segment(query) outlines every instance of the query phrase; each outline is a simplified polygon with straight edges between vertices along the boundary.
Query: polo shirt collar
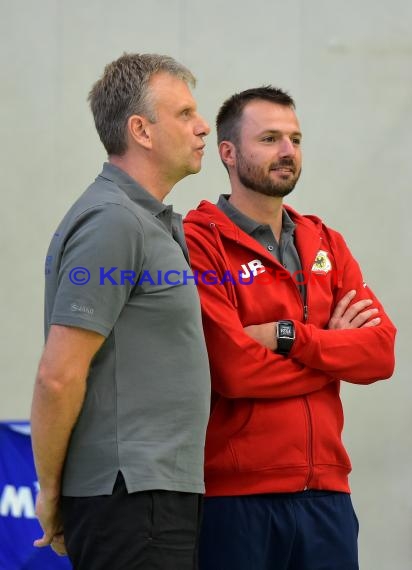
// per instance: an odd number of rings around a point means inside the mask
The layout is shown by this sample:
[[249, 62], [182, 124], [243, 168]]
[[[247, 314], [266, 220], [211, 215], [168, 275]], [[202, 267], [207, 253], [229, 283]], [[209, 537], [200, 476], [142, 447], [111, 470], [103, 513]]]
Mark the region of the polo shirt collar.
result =
[[141, 186], [124, 171], [111, 163], [105, 162], [103, 166], [103, 169], [99, 176], [108, 180], [116, 184], [127, 194], [130, 199], [148, 211], [153, 215], [157, 217], [161, 214], [167, 211], [172, 212], [172, 206], [164, 204], [158, 200], [151, 194]]
[[[242, 230], [249, 235], [251, 235], [259, 228], [266, 228], [267, 224], [260, 224], [247, 216], [241, 212], [229, 202], [230, 195], [221, 194], [217, 203], [217, 207], [228, 217]], [[295, 227], [294, 223], [285, 209], [283, 207], [282, 214], [282, 233], [293, 235]]]

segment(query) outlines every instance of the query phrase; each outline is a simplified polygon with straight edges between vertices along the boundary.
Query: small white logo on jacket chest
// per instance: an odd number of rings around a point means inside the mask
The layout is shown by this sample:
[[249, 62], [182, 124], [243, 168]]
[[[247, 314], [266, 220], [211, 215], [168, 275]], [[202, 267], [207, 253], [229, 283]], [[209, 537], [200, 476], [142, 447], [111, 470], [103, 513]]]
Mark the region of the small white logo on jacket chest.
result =
[[255, 259], [245, 264], [241, 264], [241, 269], [242, 267], [243, 273], [239, 275], [243, 279], [248, 279], [251, 275], [254, 277], [261, 273], [265, 272], [266, 270], [261, 261], [257, 259]]

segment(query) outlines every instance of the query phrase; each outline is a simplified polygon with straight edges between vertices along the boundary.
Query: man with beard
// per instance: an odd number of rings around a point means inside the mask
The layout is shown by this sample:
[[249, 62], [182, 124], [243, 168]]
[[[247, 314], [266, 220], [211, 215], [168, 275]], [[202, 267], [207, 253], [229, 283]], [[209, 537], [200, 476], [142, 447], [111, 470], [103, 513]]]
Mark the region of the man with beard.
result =
[[[223, 104], [216, 119], [220, 157], [229, 174], [231, 195], [221, 195], [216, 206], [204, 201], [186, 217], [185, 229], [193, 268], [197, 274], [212, 377], [212, 406], [206, 441], [206, 497], [200, 549], [200, 570], [353, 570], [358, 568], [357, 540], [358, 525], [349, 494], [348, 475], [352, 468], [341, 439], [343, 416], [339, 392], [340, 380], [365, 385], [393, 375], [395, 329], [374, 293], [364, 284], [359, 266], [340, 235], [313, 216], [302, 216], [282, 202], [293, 189], [301, 174], [301, 134], [293, 99], [282, 90], [265, 86], [236, 94]], [[219, 280], [219, 285], [211, 285], [211, 271]]]

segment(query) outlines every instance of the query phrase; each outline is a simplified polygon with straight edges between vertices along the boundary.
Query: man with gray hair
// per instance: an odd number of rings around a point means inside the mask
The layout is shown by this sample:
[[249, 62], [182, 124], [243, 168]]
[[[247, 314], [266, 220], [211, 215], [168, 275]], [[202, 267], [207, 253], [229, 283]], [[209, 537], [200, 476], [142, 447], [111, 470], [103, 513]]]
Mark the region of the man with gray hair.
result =
[[[93, 86], [89, 98], [97, 130], [109, 157], [98, 177], [69, 210], [53, 236], [46, 259], [45, 323], [46, 341], [35, 385], [31, 416], [34, 453], [40, 488], [35, 508], [44, 533], [34, 546], [50, 545], [58, 554], [68, 553], [75, 570], [195, 569], [201, 495], [203, 491], [203, 452], [210, 397], [209, 373], [196, 286], [189, 265], [180, 216], [162, 202], [177, 181], [200, 170], [208, 125], [198, 113], [189, 87], [196, 83], [190, 71], [170, 57], [153, 54], [126, 54], [107, 66], [102, 77]], [[177, 271], [188, 277], [178, 285], [169, 276]]]

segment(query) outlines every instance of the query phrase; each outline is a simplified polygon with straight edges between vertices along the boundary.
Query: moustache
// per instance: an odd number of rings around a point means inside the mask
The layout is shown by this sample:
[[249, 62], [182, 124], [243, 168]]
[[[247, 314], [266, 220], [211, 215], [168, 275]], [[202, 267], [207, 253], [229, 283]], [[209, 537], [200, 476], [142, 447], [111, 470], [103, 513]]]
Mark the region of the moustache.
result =
[[270, 165], [270, 170], [274, 170], [282, 168], [290, 168], [294, 174], [296, 170], [296, 166], [294, 160], [289, 158], [284, 158], [286, 159], [282, 159], [279, 161]]

